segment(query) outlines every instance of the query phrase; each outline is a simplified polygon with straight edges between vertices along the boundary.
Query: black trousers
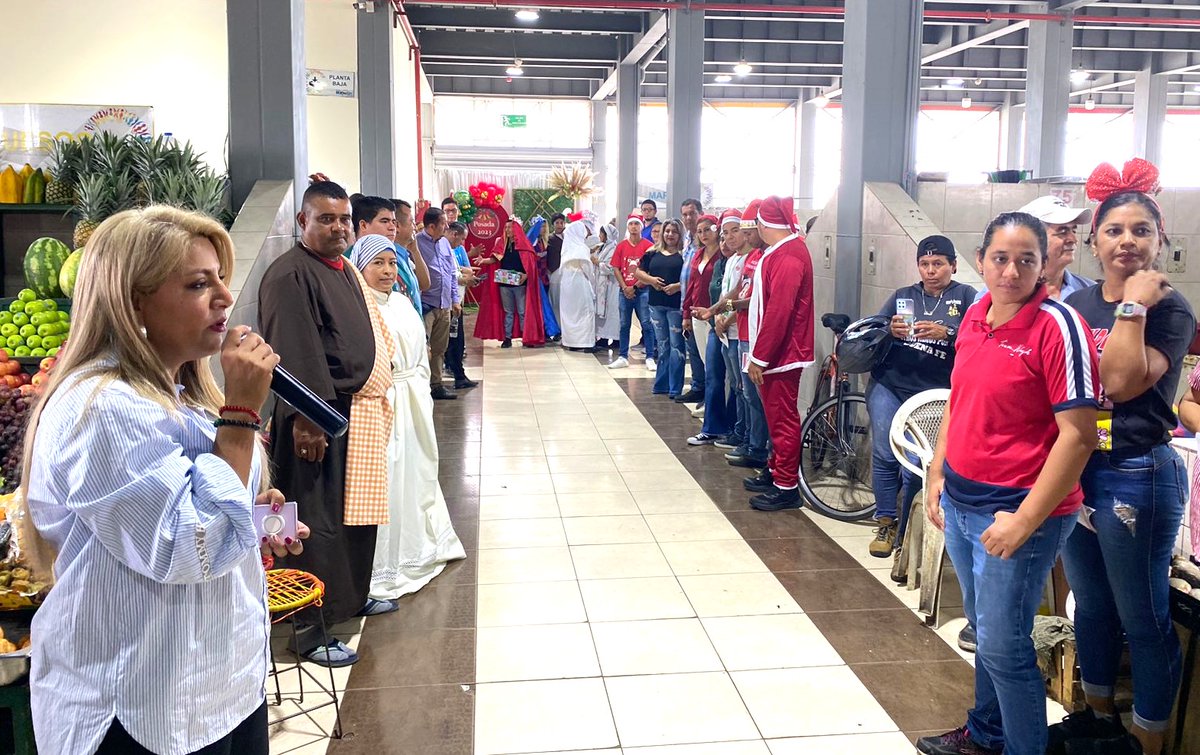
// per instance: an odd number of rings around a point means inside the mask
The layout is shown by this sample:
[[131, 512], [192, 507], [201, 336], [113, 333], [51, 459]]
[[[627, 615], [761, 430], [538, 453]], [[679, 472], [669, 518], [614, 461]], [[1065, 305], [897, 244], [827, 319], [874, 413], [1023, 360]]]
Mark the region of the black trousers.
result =
[[465, 351], [465, 328], [464, 319], [461, 314], [458, 319], [457, 335], [450, 338], [444, 361], [445, 367], [450, 370], [456, 380], [462, 380], [467, 378], [464, 367]]
[[[233, 730], [219, 740], [197, 751], [191, 755], [269, 755], [269, 744], [267, 706], [265, 702], [260, 707]], [[153, 755], [152, 751], [143, 747], [134, 740], [115, 717], [100, 745], [96, 755]]]

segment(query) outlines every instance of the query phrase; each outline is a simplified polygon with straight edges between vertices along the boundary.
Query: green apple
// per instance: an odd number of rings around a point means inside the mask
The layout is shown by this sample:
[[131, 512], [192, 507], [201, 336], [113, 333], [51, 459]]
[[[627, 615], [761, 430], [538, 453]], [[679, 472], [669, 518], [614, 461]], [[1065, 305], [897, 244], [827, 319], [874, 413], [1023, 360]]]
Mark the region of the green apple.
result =
[[43, 344], [42, 337], [35, 334], [27, 337], [26, 340], [26, 345], [33, 349], [41, 348]]
[[23, 345], [24, 344], [24, 340], [21, 336], [17, 335], [7, 336], [6, 342], [7, 346], [14, 349]]
[[20, 291], [17, 296], [18, 299], [23, 302], [32, 302], [38, 298], [36, 294], [33, 290], [27, 288]]
[[30, 357], [46, 357], [48, 354], [47, 350], [39, 347], [40, 348], [32, 348], [30, 352]]
[[34, 326], [28, 324], [20, 327], [19, 334], [24, 338], [28, 338], [31, 336], [36, 335], [38, 329]]
[[45, 305], [40, 301], [34, 301], [26, 303], [25, 312], [31, 315], [36, 313], [45, 312]]
[[45, 311], [56, 311], [58, 307], [57, 302], [52, 299], [46, 299], [41, 302], [43, 305]]
[[36, 330], [37, 335], [44, 337], [55, 335], [55, 324], [44, 324], [37, 327]]
[[13, 319], [13, 323], [19, 327], [29, 324], [29, 316], [23, 312], [19, 312], [14, 314]]
[[0, 325], [0, 336], [7, 338], [14, 335], [17, 335], [19, 330], [17, 326], [11, 323]]
[[13, 314], [8, 311], [2, 311], [0, 314], [0, 325], [12, 323]]
[[9, 306], [9, 313], [23, 313], [24, 311], [25, 303], [19, 299], [15, 299]]
[[31, 356], [31, 349], [28, 347], [23, 345], [19, 346], [15, 350], [15, 355], [18, 357], [26, 357]]
[[48, 349], [55, 348], [61, 346], [62, 340], [60, 336], [55, 335], [51, 336], [41, 337], [42, 346]]

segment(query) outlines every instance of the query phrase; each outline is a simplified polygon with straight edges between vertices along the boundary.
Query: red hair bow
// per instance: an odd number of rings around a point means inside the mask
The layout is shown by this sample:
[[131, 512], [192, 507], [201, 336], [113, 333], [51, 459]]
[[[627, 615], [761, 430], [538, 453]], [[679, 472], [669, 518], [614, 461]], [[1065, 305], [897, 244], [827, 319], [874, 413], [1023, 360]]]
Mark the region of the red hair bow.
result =
[[1102, 203], [1114, 195], [1129, 192], [1137, 192], [1153, 196], [1159, 189], [1159, 169], [1151, 163], [1141, 158], [1134, 158], [1125, 163], [1123, 170], [1119, 173], [1114, 166], [1108, 163], [1102, 163], [1093, 171], [1086, 184], [1085, 191], [1089, 199]]
[[566, 216], [569, 223], [576, 222], [584, 218], [584, 214], [581, 212], [574, 212], [576, 213], [571, 213]]

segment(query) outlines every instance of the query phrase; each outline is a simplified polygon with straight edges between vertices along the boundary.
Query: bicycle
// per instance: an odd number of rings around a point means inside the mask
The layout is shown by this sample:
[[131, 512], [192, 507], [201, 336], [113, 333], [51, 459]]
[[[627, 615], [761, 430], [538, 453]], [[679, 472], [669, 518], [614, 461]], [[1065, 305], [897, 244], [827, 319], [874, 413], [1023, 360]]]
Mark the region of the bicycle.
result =
[[855, 330], [871, 318], [864, 318], [852, 323], [848, 315], [828, 313], [821, 316], [821, 324], [833, 332], [833, 349], [821, 364], [813, 399], [805, 413], [801, 426], [802, 443], [799, 482], [802, 495], [813, 509], [826, 516], [842, 521], [855, 521], [872, 517], [876, 507], [871, 482], [871, 425], [864, 393], [854, 390], [851, 376], [838, 370], [837, 347], [846, 332]]

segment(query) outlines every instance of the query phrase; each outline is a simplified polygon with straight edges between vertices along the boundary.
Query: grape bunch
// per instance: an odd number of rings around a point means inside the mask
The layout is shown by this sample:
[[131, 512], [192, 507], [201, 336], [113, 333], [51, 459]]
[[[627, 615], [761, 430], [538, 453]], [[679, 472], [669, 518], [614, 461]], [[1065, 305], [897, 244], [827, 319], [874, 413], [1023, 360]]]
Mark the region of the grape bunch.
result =
[[0, 487], [0, 494], [7, 494], [16, 490], [20, 483], [24, 439], [29, 410], [35, 398], [31, 395], [23, 395], [21, 391], [12, 389], [0, 384], [0, 475], [3, 479], [3, 483]]

